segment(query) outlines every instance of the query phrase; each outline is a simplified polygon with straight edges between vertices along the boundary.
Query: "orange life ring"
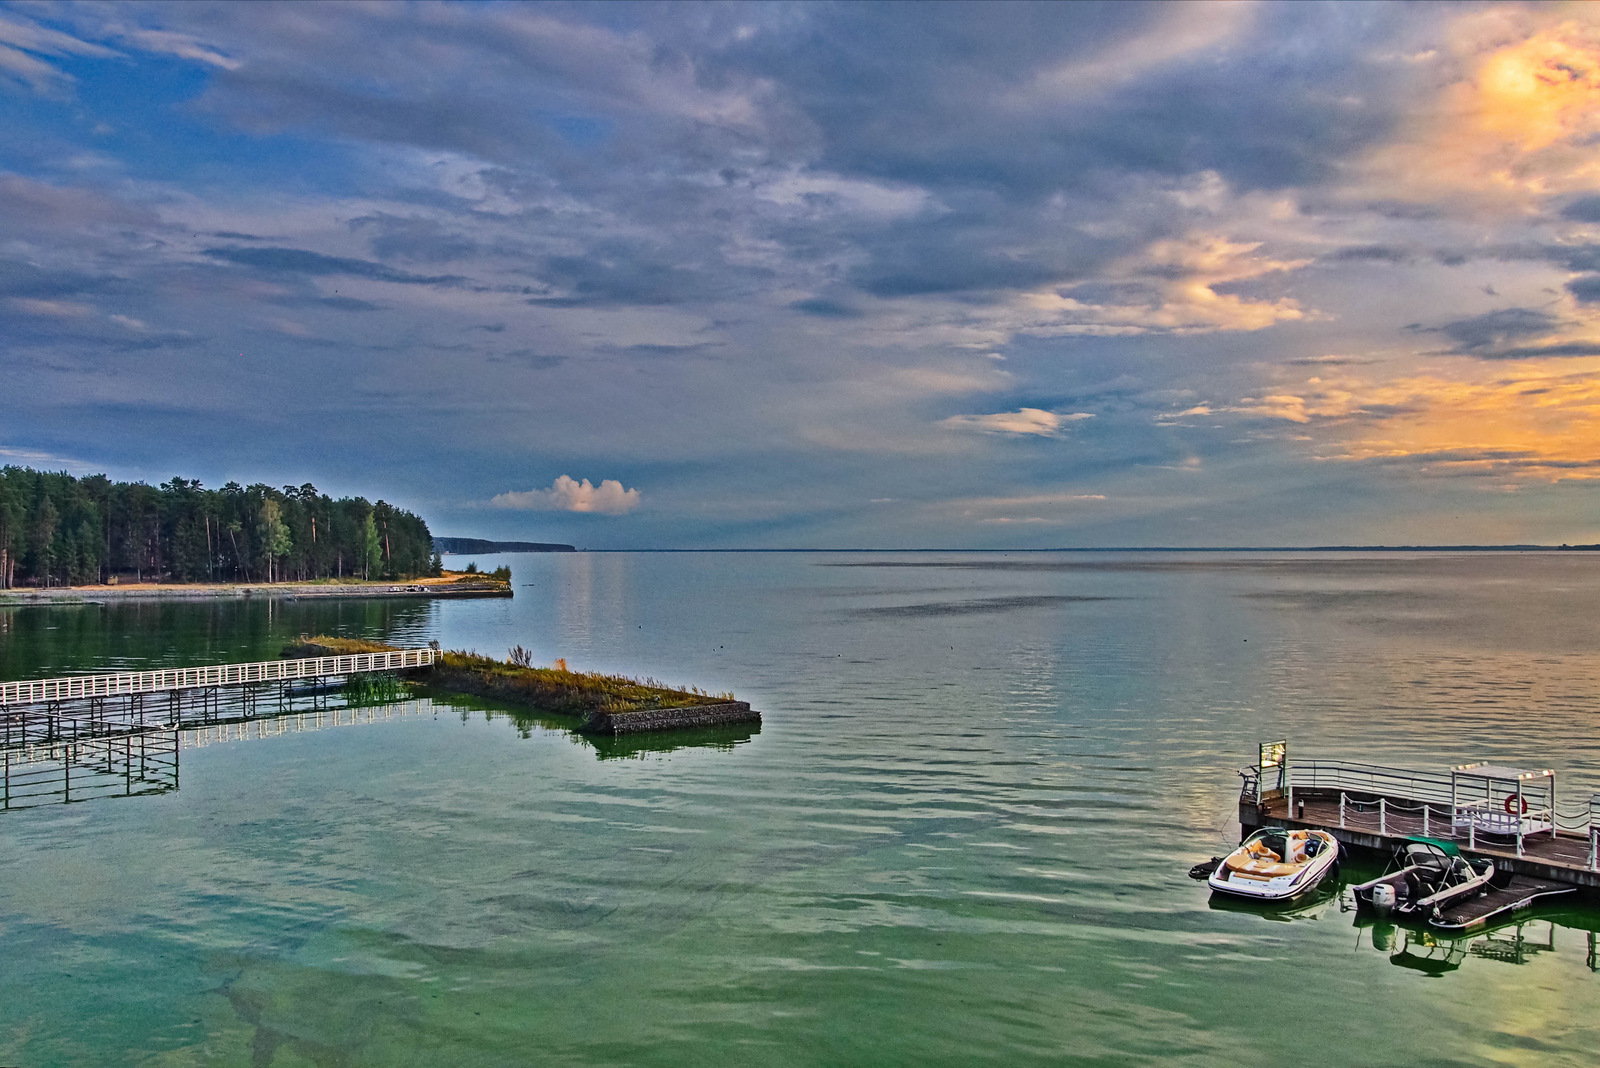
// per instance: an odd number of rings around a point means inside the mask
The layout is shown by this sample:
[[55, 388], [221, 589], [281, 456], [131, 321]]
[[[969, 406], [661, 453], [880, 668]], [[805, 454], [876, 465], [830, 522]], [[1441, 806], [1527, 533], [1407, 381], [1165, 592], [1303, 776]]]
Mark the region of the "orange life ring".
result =
[[[1504, 808], [1507, 814], [1517, 814], [1516, 812], [1518, 797], [1515, 795], [1509, 795], [1504, 802]], [[1521, 814], [1525, 816], [1528, 811], [1528, 804], [1525, 798], [1521, 798]]]

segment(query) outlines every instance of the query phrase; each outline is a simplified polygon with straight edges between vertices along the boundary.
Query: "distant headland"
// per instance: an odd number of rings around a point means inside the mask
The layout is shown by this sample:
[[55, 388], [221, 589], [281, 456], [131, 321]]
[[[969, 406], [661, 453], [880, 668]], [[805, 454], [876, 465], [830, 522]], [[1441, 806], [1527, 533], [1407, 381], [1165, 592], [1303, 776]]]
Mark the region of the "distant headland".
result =
[[443, 555], [546, 552], [576, 552], [575, 546], [568, 544], [514, 541], [497, 541], [469, 538], [435, 537], [432, 541], [436, 551]]

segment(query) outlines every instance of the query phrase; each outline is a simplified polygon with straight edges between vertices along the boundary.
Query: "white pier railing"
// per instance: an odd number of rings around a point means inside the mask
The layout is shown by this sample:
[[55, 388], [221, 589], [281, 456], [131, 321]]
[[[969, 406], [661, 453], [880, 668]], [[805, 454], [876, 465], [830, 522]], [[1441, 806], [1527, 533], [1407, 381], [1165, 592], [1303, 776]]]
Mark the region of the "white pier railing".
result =
[[[1392, 816], [1412, 821], [1406, 832], [1462, 839], [1475, 849], [1479, 833], [1512, 839], [1520, 856], [1526, 836], [1560, 831], [1585, 835], [1589, 842], [1588, 868], [1600, 871], [1600, 795], [1591, 796], [1587, 804], [1569, 810], [1557, 806], [1553, 782], [1527, 790], [1513, 779], [1482, 779], [1468, 766], [1442, 771], [1400, 768], [1341, 760], [1290, 761], [1282, 752], [1277, 763], [1243, 767], [1241, 800], [1283, 800], [1287, 811], [1293, 812], [1295, 795], [1338, 796], [1338, 827], [1359, 818], [1374, 825], [1380, 834], [1390, 834]], [[1477, 778], [1483, 788], [1469, 797], [1462, 788], [1459, 775]], [[1549, 776], [1548, 772], [1525, 774], [1523, 780]]]
[[423, 648], [374, 653], [113, 673], [0, 683], [0, 710], [10, 707], [80, 699], [156, 693], [351, 675], [369, 672], [392, 671], [432, 666], [440, 654], [435, 649]]

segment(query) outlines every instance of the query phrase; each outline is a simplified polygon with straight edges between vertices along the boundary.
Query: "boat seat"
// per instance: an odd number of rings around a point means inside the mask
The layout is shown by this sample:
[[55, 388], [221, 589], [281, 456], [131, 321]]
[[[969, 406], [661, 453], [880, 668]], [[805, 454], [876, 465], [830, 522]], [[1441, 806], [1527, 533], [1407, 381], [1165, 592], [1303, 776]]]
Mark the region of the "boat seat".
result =
[[1261, 878], [1272, 878], [1293, 874], [1297, 869], [1296, 865], [1281, 862], [1276, 855], [1269, 852], [1263, 857], [1259, 856], [1240, 861], [1231, 857], [1224, 864], [1230, 871]]

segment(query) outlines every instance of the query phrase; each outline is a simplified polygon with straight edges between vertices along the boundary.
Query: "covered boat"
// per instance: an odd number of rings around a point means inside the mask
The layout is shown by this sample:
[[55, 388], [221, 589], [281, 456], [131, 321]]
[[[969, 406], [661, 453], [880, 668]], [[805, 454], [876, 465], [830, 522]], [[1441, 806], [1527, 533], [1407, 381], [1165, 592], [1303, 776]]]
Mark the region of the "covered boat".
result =
[[1413, 836], [1399, 848], [1384, 875], [1351, 888], [1359, 908], [1369, 908], [1401, 917], [1434, 918], [1450, 906], [1488, 891], [1496, 870], [1488, 859], [1466, 860], [1453, 843]]
[[1207, 881], [1213, 892], [1237, 898], [1268, 902], [1293, 900], [1313, 890], [1337, 865], [1339, 853], [1338, 841], [1328, 832], [1317, 830], [1289, 830], [1282, 828], [1262, 828], [1249, 836], [1239, 847], [1219, 862]]

